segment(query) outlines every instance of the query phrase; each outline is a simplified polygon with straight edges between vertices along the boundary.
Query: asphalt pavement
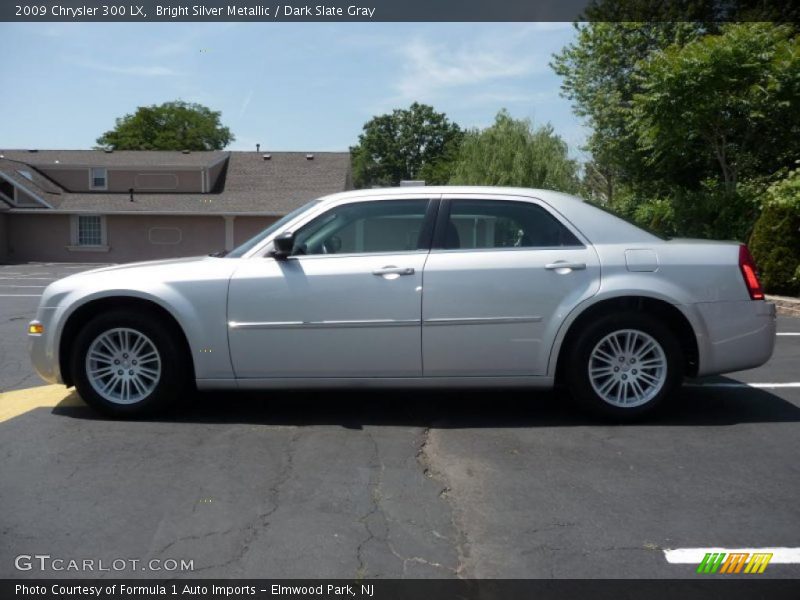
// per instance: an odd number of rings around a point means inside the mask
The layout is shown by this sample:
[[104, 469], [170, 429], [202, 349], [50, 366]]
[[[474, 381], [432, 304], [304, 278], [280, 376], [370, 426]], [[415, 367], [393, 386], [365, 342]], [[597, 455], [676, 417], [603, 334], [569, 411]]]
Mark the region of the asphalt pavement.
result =
[[[576, 412], [556, 394], [498, 390], [450, 393], [422, 391], [221, 393], [200, 395], [181, 412], [154, 420], [119, 422], [101, 419], [63, 386], [45, 386], [28, 367], [24, 326], [33, 315], [37, 299], [37, 286], [81, 265], [0, 266], [0, 324], [0, 476], [0, 577], [311, 577], [696, 578], [696, 565], [667, 563], [665, 549], [713, 547], [800, 547], [800, 453], [797, 442], [800, 419], [800, 335], [780, 335], [773, 360], [757, 370], [691, 382], [657, 418], [642, 424], [618, 426], [597, 423]], [[47, 554], [53, 559], [94, 561], [94, 570], [17, 570], [18, 556]], [[800, 564], [770, 564], [762, 577], [800, 577]], [[800, 333], [800, 319], [779, 318], [780, 334]], [[191, 561], [191, 569], [171, 568], [171, 561]], [[107, 567], [116, 560], [121, 569], [97, 570], [99, 560]]]

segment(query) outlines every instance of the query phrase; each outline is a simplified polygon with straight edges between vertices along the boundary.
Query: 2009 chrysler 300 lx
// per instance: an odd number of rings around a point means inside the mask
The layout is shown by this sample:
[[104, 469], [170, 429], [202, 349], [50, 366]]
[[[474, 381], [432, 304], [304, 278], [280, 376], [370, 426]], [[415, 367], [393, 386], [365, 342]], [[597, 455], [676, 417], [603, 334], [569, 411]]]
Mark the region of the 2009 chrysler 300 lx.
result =
[[199, 389], [248, 389], [351, 386], [526, 386], [545, 389], [563, 381], [575, 399], [597, 412], [619, 419], [638, 416], [656, 407], [687, 377], [716, 374], [759, 366], [770, 358], [775, 340], [775, 308], [765, 300], [748, 249], [739, 243], [661, 239], [579, 199], [550, 191], [511, 188], [422, 187], [347, 192], [325, 197], [296, 210], [229, 254], [124, 265], [84, 272], [56, 281], [45, 290], [36, 318], [29, 326], [31, 359], [43, 379], [75, 386], [86, 403], [113, 416], [136, 415], [166, 406], [194, 383]]

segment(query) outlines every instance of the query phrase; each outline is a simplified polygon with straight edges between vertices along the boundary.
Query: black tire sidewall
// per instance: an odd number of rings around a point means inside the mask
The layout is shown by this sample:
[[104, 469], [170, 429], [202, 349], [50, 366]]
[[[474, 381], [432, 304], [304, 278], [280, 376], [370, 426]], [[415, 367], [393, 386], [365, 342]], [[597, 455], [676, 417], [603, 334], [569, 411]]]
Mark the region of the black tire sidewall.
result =
[[[115, 417], [134, 417], [151, 415], [165, 409], [176, 402], [185, 393], [187, 382], [186, 358], [171, 330], [157, 316], [118, 310], [99, 315], [87, 323], [78, 334], [73, 345], [70, 361], [71, 373], [79, 394], [86, 403], [104, 414]], [[130, 404], [119, 404], [106, 400], [95, 391], [88, 379], [85, 368], [87, 352], [93, 341], [106, 330], [123, 327], [139, 331], [148, 337], [157, 348], [161, 361], [161, 377], [153, 392], [143, 400]]]
[[[588, 326], [577, 338], [569, 350], [567, 370], [567, 384], [573, 398], [584, 408], [599, 416], [621, 421], [637, 419], [651, 413], [663, 403], [683, 380], [683, 355], [679, 342], [668, 327], [652, 316], [641, 313], [628, 313], [603, 316]], [[662, 346], [667, 362], [667, 377], [663, 387], [655, 397], [646, 403], [639, 406], [627, 408], [612, 405], [603, 400], [594, 390], [589, 377], [588, 366], [591, 353], [598, 342], [608, 334], [623, 329], [632, 329], [641, 331], [651, 336]]]

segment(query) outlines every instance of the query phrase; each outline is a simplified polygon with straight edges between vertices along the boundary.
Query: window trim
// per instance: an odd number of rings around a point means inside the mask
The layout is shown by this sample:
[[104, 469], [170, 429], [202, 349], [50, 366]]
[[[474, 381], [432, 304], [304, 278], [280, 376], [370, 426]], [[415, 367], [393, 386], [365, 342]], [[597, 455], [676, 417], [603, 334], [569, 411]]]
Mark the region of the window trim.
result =
[[[108, 190], [108, 169], [105, 167], [91, 167], [88, 169], [89, 179], [89, 190]], [[94, 181], [93, 170], [102, 170], [104, 174], [103, 176], [104, 182], [104, 186], [95, 186]]]
[[[584, 236], [547, 204], [533, 197], [484, 196], [472, 194], [453, 196], [446, 196], [442, 198], [434, 232], [431, 251], [442, 253], [449, 252], [478, 252], [515, 251], [563, 250], [587, 248], [588, 244]], [[486, 248], [445, 248], [445, 238], [453, 201], [518, 202], [516, 203], [532, 204], [539, 207], [575, 236], [580, 245], [559, 246], [492, 247]]]
[[[71, 251], [104, 252], [109, 251], [107, 236], [107, 229], [106, 216], [99, 214], [82, 214], [78, 215], [72, 215], [70, 222], [70, 245], [66, 248]], [[80, 220], [81, 217], [99, 217], [100, 221], [100, 229], [101, 241], [100, 245], [88, 245], [79, 243], [80, 238], [79, 234]]]

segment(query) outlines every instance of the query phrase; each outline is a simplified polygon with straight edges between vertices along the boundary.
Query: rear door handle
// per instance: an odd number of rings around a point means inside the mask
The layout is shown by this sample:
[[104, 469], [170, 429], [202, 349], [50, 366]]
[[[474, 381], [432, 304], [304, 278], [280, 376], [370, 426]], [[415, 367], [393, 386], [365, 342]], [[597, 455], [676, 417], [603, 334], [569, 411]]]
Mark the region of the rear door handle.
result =
[[374, 270], [372, 274], [377, 276], [394, 275], [403, 276], [408, 275], [412, 275], [415, 273], [415, 269], [411, 267], [405, 267], [387, 266], [382, 268]]
[[562, 269], [577, 270], [586, 270], [586, 264], [582, 263], [562, 261], [555, 261], [557, 262], [546, 264], [544, 269], [551, 270], [558, 270]]

